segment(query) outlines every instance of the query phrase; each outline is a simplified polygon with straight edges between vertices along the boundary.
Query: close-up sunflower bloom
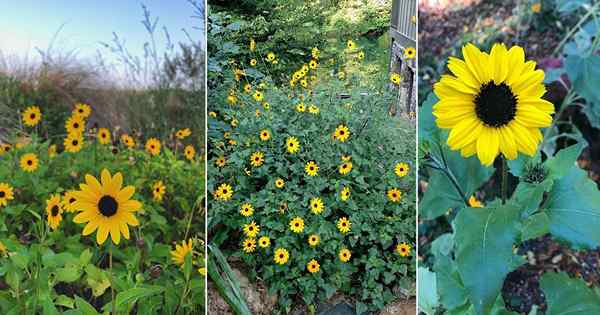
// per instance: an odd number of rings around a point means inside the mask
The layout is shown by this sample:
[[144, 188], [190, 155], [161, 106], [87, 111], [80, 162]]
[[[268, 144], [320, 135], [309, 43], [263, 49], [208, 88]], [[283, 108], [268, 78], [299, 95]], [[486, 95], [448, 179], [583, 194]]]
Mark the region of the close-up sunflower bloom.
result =
[[390, 77], [390, 81], [395, 84], [398, 85], [401, 83], [402, 79], [402, 77], [397, 73], [392, 73]]
[[225, 166], [226, 162], [226, 158], [223, 156], [218, 157], [215, 161], [215, 165], [219, 167], [221, 167]]
[[111, 135], [110, 131], [106, 128], [99, 128], [97, 135], [98, 141], [101, 144], [105, 145], [110, 143], [111, 141]]
[[409, 165], [405, 163], [397, 163], [395, 166], [395, 174], [399, 177], [403, 177], [407, 175], [410, 169]]
[[7, 206], [8, 202], [9, 201], [14, 199], [14, 194], [13, 189], [9, 184], [0, 182], [0, 206]]
[[394, 188], [387, 190], [387, 195], [388, 199], [392, 202], [397, 203], [401, 200], [402, 193], [399, 189], [395, 188]]
[[259, 136], [262, 141], [268, 141], [270, 138], [270, 132], [268, 130], [264, 129], [265, 130], [261, 130]]
[[36, 106], [31, 106], [27, 108], [26, 108], [24, 112], [22, 114], [22, 121], [24, 125], [31, 127], [36, 126], [40, 121], [42, 116], [40, 108]]
[[226, 183], [222, 183], [217, 189], [215, 192], [215, 197], [218, 199], [225, 201], [229, 200], [232, 197], [233, 193], [233, 189], [230, 185]]
[[130, 136], [126, 134], [123, 134], [121, 137], [121, 141], [123, 145], [130, 149], [134, 147], [135, 147], [135, 140]]
[[452, 150], [460, 150], [462, 156], [468, 157], [476, 154], [482, 164], [486, 166], [491, 165], [499, 154], [510, 160], [516, 159], [519, 152], [531, 156], [535, 155], [538, 146], [543, 137], [540, 128], [551, 126], [555, 106], [542, 98], [546, 91], [543, 70], [537, 69], [535, 61], [526, 61], [523, 48], [515, 45], [508, 50], [504, 44], [494, 44], [490, 53], [482, 52], [475, 45], [469, 44], [462, 48], [463, 60], [453, 57], [449, 58], [448, 67], [453, 75], [444, 75], [434, 86], [434, 92], [439, 100], [433, 107], [433, 114], [436, 118], [437, 127], [450, 130], [447, 143]]
[[258, 246], [262, 248], [266, 248], [270, 246], [270, 241], [269, 237], [265, 236], [263, 236], [258, 239]]
[[84, 119], [83, 116], [72, 115], [74, 116], [69, 117], [65, 123], [65, 127], [68, 134], [73, 134], [82, 135], [85, 130], [85, 124], [86, 124]]
[[141, 209], [142, 203], [132, 198], [135, 192], [135, 186], [130, 186], [122, 187], [123, 181], [123, 177], [121, 173], [116, 173], [113, 177], [107, 169], [103, 169], [101, 173], [101, 179], [100, 181], [90, 174], [85, 175], [85, 183], [80, 184], [80, 190], [74, 193], [76, 200], [73, 207], [81, 211], [72, 221], [79, 224], [86, 223], [82, 233], [85, 236], [90, 234], [97, 230], [96, 237], [97, 243], [101, 245], [105, 242], [109, 234], [113, 242], [118, 245], [122, 234], [125, 239], [129, 239], [130, 235], [128, 225], [134, 226], [138, 226], [139, 222], [134, 214]]
[[308, 237], [308, 242], [310, 246], [314, 247], [318, 245], [320, 241], [320, 239], [319, 235], [313, 234]]
[[249, 222], [251, 223], [245, 224], [244, 223], [243, 230], [245, 235], [250, 238], [255, 238], [258, 233], [260, 232], [260, 226], [255, 223], [257, 222], [253, 221]]
[[27, 153], [22, 156], [20, 160], [20, 166], [23, 171], [28, 172], [33, 172], [38, 168], [39, 162], [36, 154], [32, 153]]
[[278, 177], [275, 181], [275, 186], [278, 188], [283, 188], [285, 185], [285, 181], [283, 179], [279, 178]]
[[345, 201], [349, 199], [350, 195], [350, 188], [348, 186], [344, 186], [340, 193], [340, 199], [343, 201]]
[[92, 110], [90, 106], [84, 103], [77, 103], [72, 113], [73, 116], [78, 116], [84, 119], [85, 119], [91, 115]]
[[264, 96], [262, 92], [260, 91], [255, 91], [253, 95], [254, 100], [258, 102], [261, 102], [263, 100]]
[[191, 145], [187, 145], [184, 149], [184, 156], [185, 156], [187, 160], [192, 161], [194, 160], [195, 154], [195, 150], [193, 146]]
[[404, 53], [403, 55], [405, 59], [414, 59], [416, 56], [416, 49], [413, 47], [408, 47], [404, 49]]
[[74, 206], [76, 199], [74, 190], [70, 190], [65, 192], [62, 200], [62, 206], [65, 211], [70, 212], [75, 212], [78, 210]]
[[321, 198], [317, 197], [310, 199], [310, 208], [312, 213], [315, 214], [321, 214], [324, 208], [324, 204]]
[[256, 247], [256, 240], [253, 238], [247, 238], [242, 241], [242, 250], [246, 253], [251, 253], [255, 251]]
[[343, 162], [339, 167], [339, 173], [343, 175], [345, 175], [349, 173], [352, 170], [353, 166], [352, 162]]
[[46, 200], [46, 208], [47, 222], [52, 230], [56, 230], [60, 224], [62, 220], [63, 207], [63, 203], [61, 202], [61, 198], [59, 194], [55, 194], [50, 197], [50, 199]]
[[180, 140], [182, 140], [191, 135], [191, 131], [190, 128], [183, 128], [185, 129], [181, 129], [176, 132], [176, 137]]
[[341, 142], [345, 142], [350, 136], [350, 132], [348, 127], [344, 125], [340, 125], [335, 129], [334, 133], [335, 139], [339, 140]]

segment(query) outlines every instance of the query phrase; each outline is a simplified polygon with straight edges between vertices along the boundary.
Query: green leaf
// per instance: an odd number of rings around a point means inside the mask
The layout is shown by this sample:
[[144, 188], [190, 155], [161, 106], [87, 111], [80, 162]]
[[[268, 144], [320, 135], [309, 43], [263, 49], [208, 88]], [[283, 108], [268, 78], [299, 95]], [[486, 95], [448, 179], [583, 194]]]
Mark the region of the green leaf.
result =
[[438, 294], [436, 274], [423, 267], [419, 267], [417, 272], [419, 281], [418, 290], [418, 304], [419, 310], [423, 312], [428, 315], [434, 315], [439, 304], [439, 298]]
[[562, 315], [585, 314], [600, 314], [600, 296], [587, 287], [585, 283], [578, 279], [573, 279], [564, 273], [559, 273], [547, 272], [541, 278], [540, 285], [546, 297], [548, 308], [545, 315]]
[[547, 160], [544, 164], [549, 170], [549, 178], [555, 179], [560, 178], [566, 175], [576, 164], [577, 159], [580, 154], [583, 147], [582, 143], [578, 143], [567, 148], [561, 150], [552, 157]]
[[67, 266], [69, 267], [60, 268], [55, 271], [56, 279], [57, 282], [64, 282], [68, 283], [73, 282], [79, 279], [82, 274], [82, 270], [79, 267], [75, 266]]
[[84, 315], [99, 315], [99, 314], [94, 307], [87, 302], [81, 298], [79, 296], [75, 295], [75, 303], [77, 307], [77, 309], [81, 311]]
[[463, 284], [460, 278], [456, 264], [449, 256], [437, 256], [435, 261], [434, 268], [437, 278], [437, 288], [441, 304], [447, 309], [451, 310], [464, 305], [467, 301], [467, 293]]
[[511, 204], [487, 208], [467, 208], [460, 212], [452, 224], [455, 232], [455, 244], [456, 248], [455, 255], [459, 273], [469, 295], [469, 300], [473, 303], [478, 314], [489, 314], [500, 292], [505, 276], [517, 266], [523, 263], [522, 258], [513, 254], [513, 247], [519, 232], [518, 223], [520, 208]]
[[553, 183], [552, 179], [545, 179], [542, 183], [536, 184], [525, 182], [520, 182], [512, 196], [514, 203], [520, 205], [522, 209], [521, 216], [525, 218], [529, 217], [532, 213], [536, 212], [540, 206], [544, 196], [544, 193], [550, 191]]
[[55, 304], [69, 308], [74, 308], [74, 299], [71, 298], [65, 295], [59, 295], [55, 300]]
[[193, 267], [192, 260], [192, 254], [190, 253], [188, 253], [185, 257], [184, 265], [183, 266], [185, 279], [189, 280], [190, 279]]
[[137, 300], [141, 299], [162, 293], [166, 288], [159, 286], [148, 286], [146, 287], [138, 287], [129, 289], [118, 293], [116, 297], [116, 308], [119, 310], [127, 310], [126, 306], [131, 303], [135, 303]]
[[524, 222], [521, 231], [521, 241], [524, 241], [542, 236], [550, 232], [550, 220], [547, 214], [542, 212], [543, 213], [537, 213], [527, 218]]

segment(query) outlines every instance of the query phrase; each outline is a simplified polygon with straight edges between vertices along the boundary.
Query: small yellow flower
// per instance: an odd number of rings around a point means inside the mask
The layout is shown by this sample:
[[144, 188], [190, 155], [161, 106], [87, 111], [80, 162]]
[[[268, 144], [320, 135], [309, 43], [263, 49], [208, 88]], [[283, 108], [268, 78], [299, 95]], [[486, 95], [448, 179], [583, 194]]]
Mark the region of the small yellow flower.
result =
[[409, 256], [410, 255], [411, 247], [410, 245], [404, 242], [399, 244], [396, 247], [396, 251], [400, 256], [405, 257]]
[[259, 151], [257, 151], [252, 154], [250, 158], [250, 162], [253, 167], [257, 167], [261, 166], [264, 162], [264, 153]]
[[536, 3], [535, 3], [531, 5], [532, 12], [535, 13], [540, 13], [541, 11], [542, 6], [540, 2]]
[[340, 260], [343, 262], [347, 262], [349, 261], [351, 257], [351, 253], [349, 249], [343, 248], [344, 249], [340, 250], [339, 255], [338, 255]]
[[355, 49], [356, 47], [356, 43], [352, 40], [348, 40], [346, 45], [348, 49]]
[[156, 156], [160, 154], [161, 148], [161, 144], [159, 140], [155, 138], [151, 138], [147, 140], [145, 147], [146, 151], [150, 154], [154, 156]]
[[77, 200], [75, 194], [76, 192], [73, 190], [69, 190], [71, 191], [66, 191], [63, 197], [62, 202], [63, 209], [68, 212], [76, 212], [77, 210], [78, 209], [74, 207], [74, 205]]
[[38, 161], [37, 155], [32, 153], [28, 153], [23, 155], [20, 160], [20, 166], [23, 171], [28, 172], [34, 172], [38, 167], [39, 162]]
[[299, 217], [296, 217], [290, 221], [289, 224], [290, 230], [295, 233], [301, 233], [304, 229], [304, 221], [303, 219]]
[[309, 62], [309, 67], [312, 69], [317, 69], [318, 64], [317, 60], [313, 59]]
[[320, 242], [320, 238], [319, 235], [315, 234], [313, 234], [308, 237], [308, 241], [309, 245], [313, 247], [317, 246]]
[[365, 56], [365, 55], [364, 51], [360, 51], [357, 56], [358, 60], [362, 60], [360, 61], [364, 60]]
[[1, 156], [9, 152], [12, 148], [13, 147], [9, 144], [0, 144], [0, 156]]
[[409, 59], [414, 59], [416, 56], [416, 49], [413, 47], [408, 47], [404, 49], [404, 58]]
[[255, 91], [253, 96], [254, 100], [259, 101], [257, 102], [261, 102], [263, 100], [264, 96], [262, 92], [257, 90], [258, 91]]
[[266, 248], [270, 246], [270, 241], [269, 237], [265, 236], [263, 236], [258, 239], [258, 245], [262, 248]]
[[397, 203], [401, 200], [401, 196], [402, 194], [400, 190], [396, 188], [391, 188], [393, 189], [388, 190], [387, 195], [388, 199], [392, 202]]
[[292, 153], [297, 153], [299, 150], [300, 149], [300, 145], [298, 139], [294, 137], [288, 137], [286, 140], [286, 142], [287, 152]]
[[311, 273], [315, 273], [319, 271], [320, 270], [320, 266], [318, 262], [314, 259], [310, 260], [307, 265], [307, 270]]
[[226, 162], [226, 160], [224, 156], [222, 156], [218, 157], [215, 161], [215, 165], [219, 167], [221, 167], [225, 166]]
[[191, 135], [191, 131], [190, 128], [187, 128], [179, 130], [176, 133], [176, 137], [181, 140], [186, 138], [187, 137]]
[[270, 108], [270, 104], [268, 102], [264, 102], [262, 105], [265, 110], [269, 110]]
[[83, 117], [82, 116], [78, 116], [74, 115], [76, 116], [72, 116], [66, 121], [65, 126], [66, 129], [68, 134], [81, 134], [84, 132], [85, 128], [85, 121]]
[[272, 52], [269, 52], [267, 55], [267, 60], [271, 62], [272, 62], [276, 59], [276, 55]]
[[85, 119], [86, 118], [90, 116], [91, 112], [92, 111], [90, 106], [86, 104], [82, 103], [77, 103], [72, 113], [72, 115], [77, 116], [79, 116]]
[[189, 161], [193, 161], [195, 156], [195, 150], [193, 146], [191, 145], [189, 145], [184, 148], [184, 155]]
[[56, 230], [60, 224], [62, 220], [63, 207], [60, 196], [59, 194], [55, 194], [50, 197], [50, 199], [46, 200], [46, 206], [47, 222], [52, 230]]
[[300, 102], [302, 103], [297, 104], [296, 107], [296, 111], [299, 112], [305, 112], [306, 109], [304, 103]]
[[224, 183], [219, 186], [215, 192], [215, 198], [221, 200], [226, 201], [230, 199], [232, 197], [233, 193], [233, 189], [230, 184]]
[[256, 240], [253, 238], [247, 238], [243, 241], [242, 245], [243, 251], [247, 253], [249, 253], [254, 252], [254, 251], [256, 248]]
[[477, 200], [475, 196], [471, 196], [468, 201], [470, 207], [477, 208], [481, 208], [483, 207], [483, 203], [481, 201]]
[[245, 84], [244, 86], [244, 90], [246, 93], [250, 93], [252, 90], [252, 86], [249, 84]]
[[311, 212], [314, 214], [321, 214], [324, 209], [324, 204], [321, 198], [317, 197], [310, 199], [310, 204]]
[[73, 133], [69, 135], [64, 139], [63, 143], [65, 150], [66, 151], [70, 153], [76, 153], [80, 151], [83, 147], [84, 141], [82, 134]]
[[285, 185], [285, 181], [283, 179], [279, 178], [277, 178], [275, 182], [275, 186], [278, 188], [283, 188]]
[[10, 185], [6, 183], [0, 182], [0, 208], [1, 206], [5, 206], [7, 205], [9, 200], [13, 200], [14, 198], [13, 189]]
[[397, 163], [395, 167], [395, 174], [400, 177], [403, 177], [407, 175], [410, 169], [409, 165], [405, 163]]
[[135, 141], [132, 137], [127, 134], [123, 134], [122, 136], [121, 134], [121, 140], [122, 144], [126, 146], [127, 148], [132, 149], [134, 146], [135, 148]]
[[160, 179], [159, 181], [155, 182], [153, 186], [152, 187], [153, 197], [155, 201], [162, 201], [164, 195], [166, 191], [166, 187]]
[[306, 174], [312, 177], [318, 175], [319, 166], [318, 166], [316, 162], [312, 161], [310, 161], [306, 164], [305, 168]]
[[210, 117], [215, 118], [217, 117], [217, 113], [213, 111], [210, 111], [209, 114]]
[[345, 162], [341, 164], [339, 168], [339, 173], [343, 175], [345, 175], [349, 173], [352, 170], [353, 166], [352, 162]]
[[206, 276], [207, 274], [207, 269], [206, 267], [202, 267], [198, 269], [198, 271], [202, 276]]
[[316, 47], [313, 47], [311, 51], [311, 54], [312, 58], [317, 59], [319, 59], [320, 54], [320, 50]]
[[259, 136], [262, 141], [268, 141], [270, 138], [270, 134], [269, 130], [263, 129], [262, 131], [261, 129]]
[[260, 231], [260, 226], [255, 223], [257, 222], [253, 221], [252, 221], [248, 224], [244, 224], [243, 229], [244, 232], [247, 237], [251, 238], [255, 238], [256, 236]]
[[247, 217], [251, 216], [254, 212], [254, 210], [253, 206], [249, 203], [246, 203], [242, 204], [239, 211], [242, 216]]
[[[227, 98], [227, 103], [231, 105], [233, 105], [237, 103], [237, 97], [234, 95], [228, 95]], [[214, 113], [214, 117], [213, 115], [210, 115], [214, 118], [216, 117], [216, 113], [212, 112], [210, 113]]]
[[250, 42], [249, 47], [250, 51], [254, 51], [256, 48], [256, 43], [254, 39], [251, 39]]
[[185, 263], [185, 259], [188, 254], [192, 255], [193, 251], [193, 244], [192, 239], [188, 239], [187, 243], [184, 239], [181, 245], [177, 244], [175, 250], [174, 250], [170, 252], [172, 260], [174, 263], [183, 267]]
[[253, 66], [253, 67], [257, 65], [257, 60], [255, 59], [251, 59], [250, 61], [250, 65]]
[[276, 264], [283, 265], [287, 263], [289, 259], [289, 253], [287, 249], [283, 248], [277, 248], [274, 253], [274, 261]]
[[310, 105], [309, 105], [308, 109], [309, 113], [314, 114], [319, 114], [320, 110], [318, 107], [313, 104], [312, 104]]
[[110, 131], [106, 128], [99, 128], [98, 131], [97, 135], [98, 141], [101, 144], [105, 145], [110, 143], [111, 141], [111, 135]]
[[398, 85], [401, 83], [402, 79], [402, 77], [397, 73], [392, 73], [390, 77], [390, 81], [395, 84]]
[[345, 186], [340, 193], [340, 199], [343, 201], [347, 201], [350, 196], [350, 191], [349, 187]]
[[351, 225], [352, 225], [350, 221], [347, 217], [343, 217], [339, 219], [338, 218], [337, 224], [338, 230], [343, 234], [349, 233], [351, 229]]
[[31, 106], [27, 108], [26, 108], [22, 115], [22, 120], [25, 125], [28, 126], [32, 127], [36, 125], [40, 122], [42, 115], [39, 107], [35, 106]]

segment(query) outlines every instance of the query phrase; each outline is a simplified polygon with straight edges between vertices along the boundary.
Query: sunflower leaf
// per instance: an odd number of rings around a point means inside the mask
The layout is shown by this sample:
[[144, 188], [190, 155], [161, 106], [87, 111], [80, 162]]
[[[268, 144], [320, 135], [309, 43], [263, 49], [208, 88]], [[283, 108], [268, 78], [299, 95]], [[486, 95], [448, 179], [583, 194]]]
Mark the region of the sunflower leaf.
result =
[[586, 286], [584, 282], [578, 279], [573, 279], [564, 273], [556, 273], [548, 272], [543, 275], [540, 281], [541, 287], [545, 295], [548, 304], [547, 315], [585, 314], [600, 314], [599, 296]]

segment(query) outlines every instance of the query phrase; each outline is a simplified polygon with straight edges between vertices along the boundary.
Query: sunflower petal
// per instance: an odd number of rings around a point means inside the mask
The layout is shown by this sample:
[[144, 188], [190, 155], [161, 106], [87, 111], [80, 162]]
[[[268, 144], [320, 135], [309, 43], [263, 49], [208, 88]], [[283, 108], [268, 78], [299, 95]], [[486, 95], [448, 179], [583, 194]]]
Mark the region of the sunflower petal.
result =
[[109, 226], [111, 238], [113, 242], [117, 245], [120, 243], [120, 230], [119, 223], [115, 221], [112, 221]]
[[477, 155], [483, 165], [487, 166], [491, 165], [498, 154], [499, 150], [499, 134], [495, 128], [489, 128], [487, 127], [482, 130], [481, 134], [477, 140]]
[[102, 245], [106, 240], [108, 236], [109, 232], [109, 228], [104, 224], [100, 224], [96, 235], [97, 241], [98, 244]]

